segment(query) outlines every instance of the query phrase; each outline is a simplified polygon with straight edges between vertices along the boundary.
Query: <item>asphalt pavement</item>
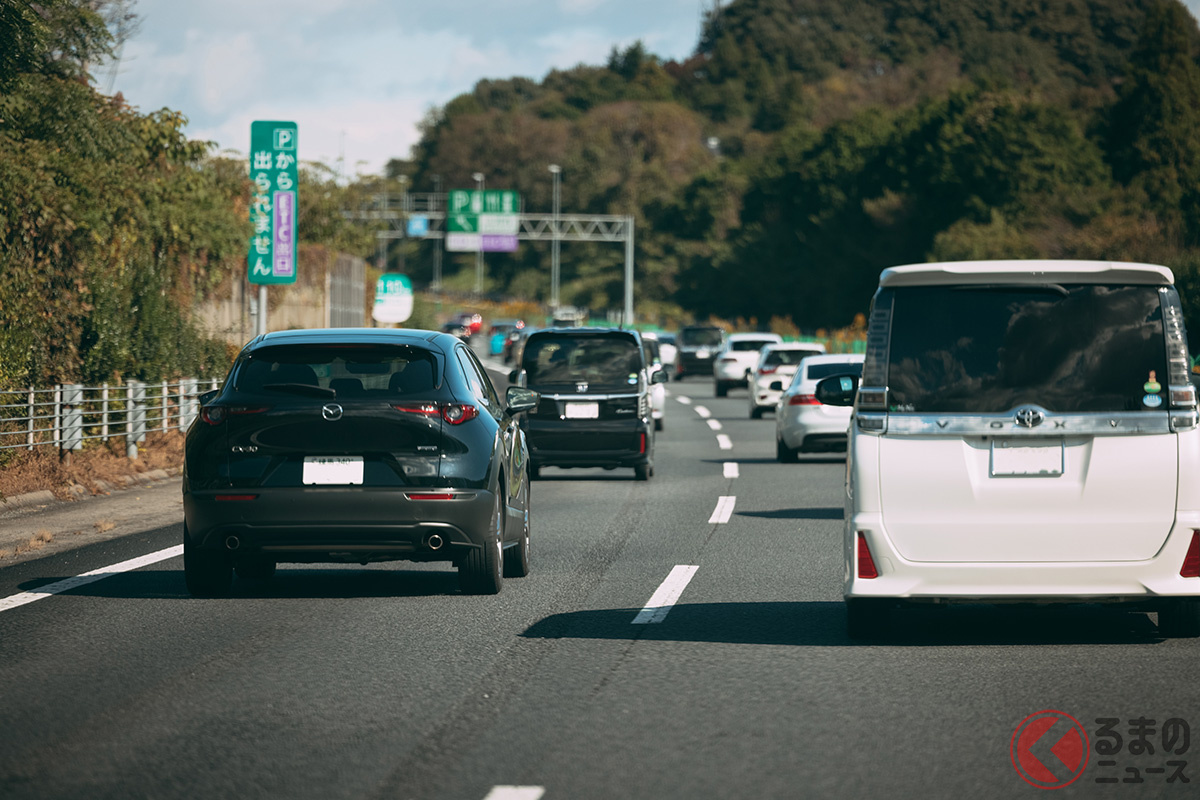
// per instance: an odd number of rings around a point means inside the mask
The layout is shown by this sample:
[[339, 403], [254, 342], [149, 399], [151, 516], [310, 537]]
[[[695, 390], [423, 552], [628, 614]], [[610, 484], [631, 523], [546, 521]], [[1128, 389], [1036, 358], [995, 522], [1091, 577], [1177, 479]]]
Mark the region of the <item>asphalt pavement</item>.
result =
[[[656, 476], [636, 483], [630, 470], [546, 470], [533, 487], [533, 572], [490, 597], [462, 596], [450, 565], [282, 565], [274, 582], [217, 600], [190, 599], [183, 585], [179, 521], [0, 569], [0, 798], [445, 798], [519, 800], [570, 798], [1045, 797], [1013, 768], [1014, 732], [1027, 716], [1046, 709], [1069, 714], [1082, 724], [1085, 758], [1048, 760], [1049, 739], [1032, 749], [1064, 783], [1067, 763], [1085, 764], [1060, 797], [1195, 797], [1200, 764], [1183, 745], [1179, 719], [1200, 730], [1200, 641], [1160, 640], [1150, 616], [1100, 607], [928, 609], [897, 614], [893, 631], [879, 642], [848, 641], [841, 601], [843, 458], [809, 455], [793, 466], [774, 462], [774, 419], [749, 420], [744, 391], [713, 399], [711, 381], [670, 383], [666, 423], [656, 442]], [[1121, 752], [1104, 754], [1101, 719], [1117, 720]], [[1056, 754], [1075, 741], [1054, 733]]]

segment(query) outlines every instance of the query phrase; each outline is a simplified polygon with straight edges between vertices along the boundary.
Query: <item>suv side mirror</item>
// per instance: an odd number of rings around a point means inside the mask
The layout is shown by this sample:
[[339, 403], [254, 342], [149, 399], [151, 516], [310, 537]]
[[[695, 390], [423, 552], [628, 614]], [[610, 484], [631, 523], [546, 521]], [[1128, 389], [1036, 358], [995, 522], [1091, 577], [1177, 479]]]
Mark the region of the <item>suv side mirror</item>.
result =
[[219, 394], [220, 390], [216, 389], [212, 389], [200, 394], [197, 399], [200, 406], [204, 406], [211, 402]]
[[853, 406], [859, 383], [859, 377], [852, 375], [834, 375], [826, 378], [818, 382], [815, 388], [814, 394], [818, 402], [824, 405], [847, 407]]
[[661, 384], [667, 382], [667, 373], [661, 369], [656, 369], [651, 375], [650, 380], [651, 384]]
[[768, 388], [772, 391], [784, 391], [784, 386], [781, 380], [771, 381]]
[[506, 391], [505, 397], [506, 401], [506, 410], [509, 415], [531, 410], [537, 407], [540, 401], [540, 396], [538, 392], [516, 386], [510, 386]]
[[508, 381], [515, 386], [524, 386], [526, 378], [525, 370], [519, 368], [511, 371], [508, 375]]

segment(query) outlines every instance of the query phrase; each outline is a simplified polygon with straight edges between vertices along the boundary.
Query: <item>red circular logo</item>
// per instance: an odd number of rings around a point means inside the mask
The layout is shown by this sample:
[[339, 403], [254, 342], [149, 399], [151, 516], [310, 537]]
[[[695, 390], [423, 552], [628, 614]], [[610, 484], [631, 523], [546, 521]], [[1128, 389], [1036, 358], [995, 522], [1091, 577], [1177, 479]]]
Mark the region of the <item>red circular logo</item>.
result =
[[1086, 731], [1078, 720], [1068, 714], [1053, 710], [1043, 710], [1025, 717], [1015, 729], [1010, 744], [1010, 755], [1014, 767], [1023, 780], [1036, 787], [1049, 790], [1065, 787], [1079, 778], [1087, 766], [1090, 746]]

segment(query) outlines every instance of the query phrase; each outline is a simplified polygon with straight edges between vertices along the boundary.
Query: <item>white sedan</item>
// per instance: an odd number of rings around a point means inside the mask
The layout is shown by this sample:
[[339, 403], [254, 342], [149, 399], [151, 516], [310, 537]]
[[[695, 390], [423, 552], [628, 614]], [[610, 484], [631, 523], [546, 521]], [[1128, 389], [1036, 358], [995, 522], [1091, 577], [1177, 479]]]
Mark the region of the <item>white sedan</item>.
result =
[[862, 354], [811, 355], [801, 361], [790, 386], [780, 397], [776, 410], [776, 428], [777, 460], [784, 463], [796, 463], [798, 453], [819, 450], [845, 450], [852, 408], [822, 405], [814, 395], [816, 385], [821, 379], [835, 375], [861, 375], [864, 359]]
[[761, 350], [758, 365], [750, 380], [748, 396], [749, 400], [749, 414], [752, 419], [760, 418], [765, 410], [774, 410], [785, 387], [790, 384], [800, 363], [804, 358], [825, 353], [825, 346], [820, 343], [786, 343], [768, 345]]

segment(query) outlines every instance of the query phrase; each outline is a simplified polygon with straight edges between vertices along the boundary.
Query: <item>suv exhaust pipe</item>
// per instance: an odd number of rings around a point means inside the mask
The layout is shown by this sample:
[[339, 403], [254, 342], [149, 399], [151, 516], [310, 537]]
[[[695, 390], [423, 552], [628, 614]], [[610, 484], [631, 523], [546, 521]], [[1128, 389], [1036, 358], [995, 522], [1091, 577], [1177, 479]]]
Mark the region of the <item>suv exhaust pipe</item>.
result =
[[240, 548], [240, 539], [236, 536], [230, 535], [225, 541], [226, 548], [230, 551], [234, 551]]
[[426, 539], [426, 544], [429, 549], [435, 551], [441, 549], [444, 544], [443, 538], [438, 534], [432, 534]]

